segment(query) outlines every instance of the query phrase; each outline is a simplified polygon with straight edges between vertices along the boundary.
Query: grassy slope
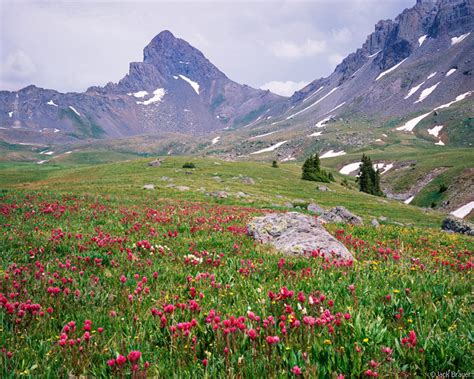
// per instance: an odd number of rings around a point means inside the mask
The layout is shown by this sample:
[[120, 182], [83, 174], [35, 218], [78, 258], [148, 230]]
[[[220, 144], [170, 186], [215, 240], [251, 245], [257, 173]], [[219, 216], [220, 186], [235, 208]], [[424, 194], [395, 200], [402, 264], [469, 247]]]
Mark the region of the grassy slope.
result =
[[[330, 192], [323, 192], [315, 189], [319, 184], [300, 180], [300, 164], [281, 164], [279, 169], [271, 168], [269, 163], [241, 162], [228, 162], [209, 158], [169, 157], [161, 167], [148, 167], [149, 158], [130, 161], [73, 168], [61, 165], [4, 164], [0, 166], [0, 184], [2, 188], [83, 193], [123, 195], [140, 198], [175, 198], [233, 204], [251, 205], [255, 207], [281, 207], [285, 202], [300, 199], [306, 202], [314, 201], [326, 207], [341, 205], [369, 220], [373, 217], [385, 216], [391, 221], [427, 226], [438, 227], [443, 217], [441, 213], [430, 211], [428, 215], [421, 209], [385, 199], [371, 196], [344, 187], [336, 183], [329, 184]], [[211, 199], [203, 192], [225, 191], [231, 194], [227, 199]], [[238, 175], [250, 176], [256, 181], [255, 185], [243, 184]], [[166, 187], [171, 183], [190, 187], [189, 191], [181, 192], [173, 188]], [[183, 163], [189, 160], [195, 162], [197, 168], [193, 170], [181, 169]], [[141, 189], [143, 184], [155, 184], [155, 191], [145, 191]], [[239, 191], [251, 194], [246, 198], [238, 198], [234, 195]], [[173, 178], [172, 182], [161, 180], [163, 176]], [[220, 176], [222, 183], [215, 180], [214, 176]], [[341, 181], [342, 176], [336, 175], [337, 182]], [[330, 165], [334, 166], [336, 160], [331, 160]], [[70, 160], [75, 158], [71, 154]]]

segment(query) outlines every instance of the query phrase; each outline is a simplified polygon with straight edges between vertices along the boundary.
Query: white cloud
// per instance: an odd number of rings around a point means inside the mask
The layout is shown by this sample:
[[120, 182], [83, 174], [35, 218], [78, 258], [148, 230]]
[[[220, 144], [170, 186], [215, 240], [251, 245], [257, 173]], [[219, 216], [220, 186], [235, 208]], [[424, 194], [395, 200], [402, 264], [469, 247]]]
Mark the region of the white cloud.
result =
[[271, 50], [274, 55], [279, 58], [288, 59], [292, 60], [317, 55], [325, 51], [327, 46], [326, 41], [322, 40], [315, 40], [308, 38], [304, 43], [298, 44], [294, 42], [288, 41], [280, 41], [275, 43], [270, 46]]
[[335, 42], [342, 43], [346, 43], [351, 41], [353, 37], [353, 35], [351, 31], [346, 27], [344, 27], [340, 29], [332, 29], [331, 33]]
[[341, 54], [337, 53], [333, 53], [328, 56], [328, 62], [335, 66], [339, 64], [344, 58]]
[[274, 93], [284, 96], [290, 96], [296, 91], [301, 89], [310, 83], [307, 81], [301, 81], [297, 82], [291, 81], [271, 81], [264, 84], [259, 88], [265, 90], [267, 89]]
[[18, 49], [7, 55], [7, 56], [4, 62], [2, 62], [0, 70], [1, 75], [8, 78], [17, 80], [26, 79], [30, 78], [36, 71], [36, 67], [33, 61], [28, 54], [23, 51]]

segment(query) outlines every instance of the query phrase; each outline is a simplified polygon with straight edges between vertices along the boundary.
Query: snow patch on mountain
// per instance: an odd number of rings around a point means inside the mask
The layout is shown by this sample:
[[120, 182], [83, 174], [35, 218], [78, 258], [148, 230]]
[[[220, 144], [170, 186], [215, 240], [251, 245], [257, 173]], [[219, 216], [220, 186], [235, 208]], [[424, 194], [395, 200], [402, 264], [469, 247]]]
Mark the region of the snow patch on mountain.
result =
[[446, 74], [445, 76], [448, 77], [453, 74], [456, 70], [455, 68], [451, 68]]
[[353, 172], [359, 169], [361, 162], [359, 161], [360, 162], [356, 162], [348, 164], [342, 167], [339, 171], [339, 173], [346, 175], [348, 175]]
[[403, 125], [397, 128], [396, 129], [396, 130], [401, 131], [407, 131], [412, 132], [413, 130], [420, 121], [425, 118], [431, 114], [431, 110], [430, 112], [423, 114], [408, 121]]
[[427, 80], [428, 80], [434, 77], [437, 73], [438, 72], [434, 72], [430, 74], [429, 74], [427, 78]]
[[219, 142], [220, 136], [216, 136], [218, 137], [213, 138], [211, 142], [213, 146], [214, 145], [217, 144]]
[[73, 106], [69, 105], [69, 107], [74, 113], [80, 117], [81, 115]]
[[316, 137], [321, 135], [323, 133], [320, 131], [316, 132], [315, 132], [307, 136], [310, 137]]
[[416, 86], [410, 89], [410, 90], [406, 96], [405, 95], [404, 99], [408, 99], [410, 97], [420, 89], [421, 87], [425, 82], [424, 80], [423, 82]]
[[435, 126], [432, 128], [427, 130], [429, 134], [434, 136], [437, 137], [438, 137], [439, 133], [443, 128], [445, 126], [441, 125], [437, 125], [439, 126]]
[[438, 82], [432, 86], [428, 88], [423, 90], [420, 95], [418, 100], [415, 103], [421, 102], [429, 96], [437, 87], [440, 83], [441, 82]]
[[12, 111], [10, 112], [8, 112], [9, 119], [10, 118], [14, 117], [13, 116], [13, 113], [15, 112]]
[[472, 201], [464, 205], [449, 214], [451, 214], [455, 216], [455, 217], [462, 218], [466, 217], [467, 215], [471, 213], [474, 208], [474, 201]]
[[51, 100], [47, 102], [47, 105], [51, 105], [52, 106], [58, 107], [58, 105], [54, 103], [54, 102], [51, 98]]
[[334, 88], [325, 95], [307, 107], [302, 110], [295, 113], [291, 115], [286, 118], [287, 120], [291, 119], [300, 114], [306, 111], [312, 107], [316, 105], [332, 94], [332, 93], [338, 89], [338, 87]]
[[303, 102], [303, 103], [315, 96], [315, 95], [321, 91], [324, 87], [325, 86], [322, 86], [320, 87], [314, 92], [309, 96], [304, 99]]
[[273, 151], [287, 142], [287, 140], [285, 140], [277, 143], [267, 148], [262, 149], [255, 152], [250, 153], [251, 155], [258, 154], [262, 153], [269, 152]]
[[412, 196], [407, 199], [405, 200], [404, 201], [405, 204], [409, 204], [413, 201], [414, 197], [415, 196]]
[[179, 77], [188, 83], [198, 95], [200, 94], [199, 90], [200, 86], [198, 83], [181, 74], [180, 73]]
[[129, 96], [133, 96], [137, 98], [142, 98], [148, 95], [148, 92], [144, 90], [140, 91], [138, 91], [134, 93], [128, 93]]
[[405, 62], [408, 58], [405, 58], [400, 62], [392, 67], [383, 72], [379, 74], [375, 80], [377, 81], [383, 77], [384, 76], [397, 69], [401, 64]]
[[320, 156], [320, 159], [328, 158], [333, 157], [341, 156], [346, 154], [347, 153], [343, 151], [335, 152], [334, 150], [330, 150]]
[[153, 103], [160, 102], [162, 101], [164, 96], [165, 96], [166, 92], [164, 88], [157, 88], [153, 93], [154, 96], [147, 100], [141, 102], [139, 101], [135, 102], [138, 104], [144, 105], [148, 105]]
[[451, 40], [451, 45], [453, 45], [457, 44], [461, 42], [470, 35], [470, 32], [467, 33], [462, 35], [461, 35], [457, 37], [452, 37]]
[[324, 126], [332, 117], [332, 115], [329, 115], [329, 116], [323, 119], [315, 124], [315, 127], [320, 128]]
[[421, 46], [426, 39], [427, 37], [427, 35], [424, 35], [418, 38], [419, 47], [420, 46]]
[[252, 137], [247, 140], [252, 140], [260, 138], [276, 133], [276, 131], [271, 132], [267, 133], [266, 133], [255, 136]]

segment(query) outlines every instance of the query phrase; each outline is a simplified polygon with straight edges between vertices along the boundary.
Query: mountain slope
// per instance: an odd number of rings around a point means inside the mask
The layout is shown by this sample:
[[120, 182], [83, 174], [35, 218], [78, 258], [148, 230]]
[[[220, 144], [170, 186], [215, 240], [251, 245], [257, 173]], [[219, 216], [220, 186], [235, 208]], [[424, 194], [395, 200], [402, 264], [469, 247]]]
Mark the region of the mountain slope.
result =
[[[390, 125], [389, 131], [408, 132], [419, 132], [418, 127], [424, 124], [424, 132], [419, 135], [429, 141], [447, 144], [451, 141], [463, 146], [469, 146], [474, 141], [458, 138], [463, 120], [472, 118], [472, 92], [474, 88], [473, 66], [474, 56], [474, 6], [472, 0], [454, 0], [422, 1], [418, 0], [414, 7], [403, 11], [395, 20], [384, 20], [377, 23], [374, 31], [367, 39], [363, 46], [343, 60], [329, 77], [315, 80], [288, 99], [286, 103], [277, 104], [269, 113], [272, 118], [267, 122], [262, 122], [251, 128], [250, 135], [289, 130], [308, 136], [313, 128], [320, 133], [319, 139], [324, 140], [335, 124], [341, 126], [338, 134], [340, 141], [328, 138], [334, 149], [365, 146], [379, 138], [374, 127]], [[453, 109], [455, 104], [460, 105], [458, 114], [454, 115], [456, 122], [446, 125], [440, 136], [430, 136], [426, 129], [437, 125], [437, 116]], [[357, 132], [354, 138], [344, 138], [343, 134], [349, 134]], [[363, 124], [367, 125], [364, 131], [356, 129]], [[424, 114], [418, 121], [413, 119]], [[276, 139], [277, 135], [273, 134], [271, 138]]]
[[129, 72], [118, 84], [110, 83], [103, 87], [92, 87], [83, 93], [65, 93], [29, 86], [17, 92], [0, 91], [0, 136], [8, 141], [59, 143], [87, 138], [120, 137], [167, 132], [183, 132], [196, 135], [245, 123], [254, 120], [271, 105], [284, 99], [277, 95], [233, 82], [214, 66], [201, 52], [168, 31], [162, 31], [144, 48], [144, 61], [131, 63]]

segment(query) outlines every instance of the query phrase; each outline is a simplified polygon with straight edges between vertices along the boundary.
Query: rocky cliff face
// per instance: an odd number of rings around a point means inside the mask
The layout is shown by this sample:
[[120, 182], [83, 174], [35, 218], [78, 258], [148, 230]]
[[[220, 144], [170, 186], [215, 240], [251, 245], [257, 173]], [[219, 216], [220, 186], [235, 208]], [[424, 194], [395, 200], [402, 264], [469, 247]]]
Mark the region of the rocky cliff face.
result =
[[181, 132], [197, 135], [252, 122], [274, 104], [280, 102], [282, 98], [267, 91], [258, 90], [232, 81], [216, 67], [198, 50], [183, 40], [175, 37], [170, 31], [159, 33], [145, 48], [143, 62], [131, 62], [129, 72], [119, 83], [110, 83], [103, 87], [91, 87], [84, 93], [65, 93], [29, 86], [17, 92], [0, 91], [0, 137], [13, 142], [60, 142], [88, 138], [119, 137], [167, 132]]

